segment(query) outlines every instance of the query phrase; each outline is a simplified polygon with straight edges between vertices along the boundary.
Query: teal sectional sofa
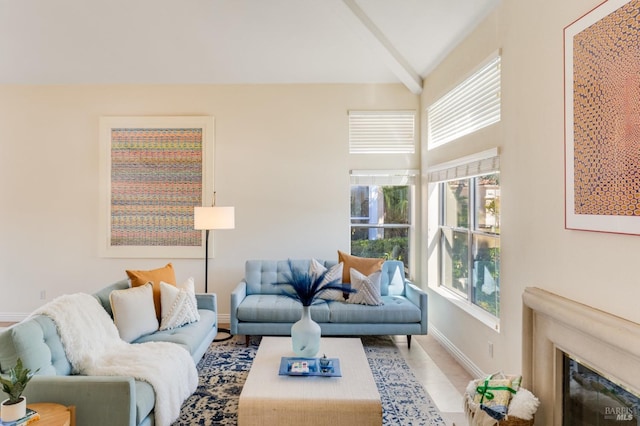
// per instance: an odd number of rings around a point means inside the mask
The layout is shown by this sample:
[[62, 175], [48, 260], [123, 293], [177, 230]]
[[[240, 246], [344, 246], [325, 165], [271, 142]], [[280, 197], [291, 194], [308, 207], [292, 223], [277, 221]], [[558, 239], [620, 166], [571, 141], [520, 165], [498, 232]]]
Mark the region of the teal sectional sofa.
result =
[[[155, 395], [151, 384], [128, 377], [71, 375], [71, 366], [66, 356], [54, 322], [47, 316], [35, 315], [0, 333], [0, 372], [4, 374], [15, 364], [19, 356], [26, 367], [37, 373], [27, 387], [25, 394], [29, 403], [42, 402], [52, 402], [76, 406], [76, 424], [93, 426], [136, 425], [153, 426], [154, 420]], [[215, 294], [196, 294], [200, 320], [174, 329], [155, 332], [141, 337], [133, 343], [152, 341], [174, 342], [188, 350], [197, 365], [218, 332], [217, 313], [217, 300]], [[129, 288], [130, 280], [121, 280], [93, 294], [112, 317], [109, 295], [112, 291]]]
[[[383, 305], [377, 306], [354, 304], [331, 300], [314, 304], [311, 308], [312, 319], [320, 325], [322, 336], [400, 335], [407, 335], [409, 347], [411, 343], [411, 335], [420, 335], [427, 334], [428, 311], [428, 295], [404, 277], [404, 266], [402, 262], [390, 260], [383, 263], [380, 285], [380, 291]], [[299, 302], [282, 295], [283, 287], [274, 285], [290, 274], [291, 265], [304, 271], [308, 271], [311, 260], [256, 260], [248, 260], [245, 265], [245, 278], [236, 286], [231, 295], [230, 329], [232, 335], [290, 335], [292, 324], [301, 318], [302, 308]], [[334, 266], [338, 262], [330, 261], [320, 261], [326, 269]], [[400, 284], [394, 277], [397, 271], [401, 277]]]

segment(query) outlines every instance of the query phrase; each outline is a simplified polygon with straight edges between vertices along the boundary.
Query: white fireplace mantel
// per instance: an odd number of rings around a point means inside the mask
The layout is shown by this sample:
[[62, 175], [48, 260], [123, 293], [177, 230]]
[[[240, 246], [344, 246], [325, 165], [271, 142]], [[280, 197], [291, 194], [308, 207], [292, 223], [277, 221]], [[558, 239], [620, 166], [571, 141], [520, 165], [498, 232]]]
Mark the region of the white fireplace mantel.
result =
[[544, 425], [562, 425], [562, 358], [565, 353], [638, 394], [640, 390], [640, 324], [635, 323], [538, 288], [527, 287], [523, 295], [524, 306], [523, 313], [523, 382], [540, 400], [541, 404], [536, 416], [536, 423]]

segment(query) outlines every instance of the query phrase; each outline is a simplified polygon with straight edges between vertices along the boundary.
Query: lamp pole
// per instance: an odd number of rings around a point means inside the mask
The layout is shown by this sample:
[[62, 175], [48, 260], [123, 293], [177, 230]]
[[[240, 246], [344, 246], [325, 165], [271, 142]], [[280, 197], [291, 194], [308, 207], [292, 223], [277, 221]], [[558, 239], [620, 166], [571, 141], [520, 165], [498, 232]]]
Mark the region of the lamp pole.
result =
[[[235, 225], [235, 216], [234, 207], [219, 207], [215, 205], [215, 191], [214, 193], [212, 207], [202, 207], [198, 206], [194, 207], [194, 229], [199, 230], [205, 230], [205, 293], [208, 293], [208, 269], [209, 257], [208, 253], [209, 249], [209, 235], [211, 230], [224, 229], [234, 229]], [[214, 343], [230, 339], [232, 336], [229, 329], [218, 328], [218, 332], [228, 333], [230, 336], [220, 339], [214, 339]]]
[[210, 230], [206, 228], [205, 233], [205, 293], [208, 293], [208, 264], [209, 260], [208, 256], [209, 238], [209, 234]]

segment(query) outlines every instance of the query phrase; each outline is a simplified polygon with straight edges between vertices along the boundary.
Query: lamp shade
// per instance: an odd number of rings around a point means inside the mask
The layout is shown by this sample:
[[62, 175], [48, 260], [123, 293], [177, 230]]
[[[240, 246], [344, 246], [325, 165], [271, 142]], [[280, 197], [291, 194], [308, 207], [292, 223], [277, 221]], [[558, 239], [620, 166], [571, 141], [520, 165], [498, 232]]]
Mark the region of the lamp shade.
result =
[[235, 228], [235, 216], [234, 207], [223, 207], [213, 206], [211, 207], [194, 207], [194, 229], [199, 230], [233, 229]]

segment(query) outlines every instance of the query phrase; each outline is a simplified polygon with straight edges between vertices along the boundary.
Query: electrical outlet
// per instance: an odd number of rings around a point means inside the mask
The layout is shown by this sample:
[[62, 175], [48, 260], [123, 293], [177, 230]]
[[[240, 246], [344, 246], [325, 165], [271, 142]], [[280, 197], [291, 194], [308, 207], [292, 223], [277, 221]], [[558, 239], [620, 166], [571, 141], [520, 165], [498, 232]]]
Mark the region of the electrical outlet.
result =
[[40, 299], [42, 300], [46, 300], [46, 290], [41, 290], [40, 295]]
[[493, 358], [493, 343], [490, 341], [488, 341], [488, 354], [490, 358]]

